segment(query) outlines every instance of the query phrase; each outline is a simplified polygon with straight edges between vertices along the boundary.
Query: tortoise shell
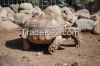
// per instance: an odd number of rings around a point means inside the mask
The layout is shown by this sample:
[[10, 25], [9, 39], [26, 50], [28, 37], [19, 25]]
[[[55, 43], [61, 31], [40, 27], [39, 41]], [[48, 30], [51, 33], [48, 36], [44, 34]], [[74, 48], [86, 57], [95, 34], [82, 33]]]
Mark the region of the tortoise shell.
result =
[[51, 13], [47, 14], [43, 14], [37, 18], [36, 19], [32, 19], [27, 22], [26, 22], [24, 27], [29, 30], [30, 34], [29, 32], [27, 39], [32, 42], [38, 44], [47, 44], [51, 42], [56, 36], [61, 35], [61, 34], [64, 30], [63, 29], [64, 25], [66, 25], [66, 23], [62, 17], [60, 16], [62, 15], [55, 15]]

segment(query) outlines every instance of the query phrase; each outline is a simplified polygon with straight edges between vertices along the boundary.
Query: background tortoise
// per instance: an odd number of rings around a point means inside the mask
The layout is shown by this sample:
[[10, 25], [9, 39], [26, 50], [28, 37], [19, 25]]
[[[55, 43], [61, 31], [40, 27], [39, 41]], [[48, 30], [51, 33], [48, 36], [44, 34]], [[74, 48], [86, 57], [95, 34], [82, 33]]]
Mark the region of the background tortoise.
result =
[[67, 33], [68, 31], [72, 32], [79, 31], [79, 29], [74, 27], [68, 27], [70, 26], [68, 22], [64, 21], [64, 20], [61, 15], [58, 15], [51, 11], [49, 11], [49, 12], [45, 10], [44, 13], [43, 13], [37, 18], [26, 21], [23, 27], [24, 29], [28, 30], [28, 32], [24, 30], [24, 34], [22, 33], [21, 37], [22, 37], [24, 44], [23, 43], [23, 48], [24, 50], [28, 50], [30, 47], [29, 41], [33, 43], [34, 44], [41, 44], [39, 45], [44, 44], [48, 44], [50, 45], [48, 49], [48, 52], [52, 54], [57, 48], [58, 50], [58, 48], [61, 44], [61, 43], [65, 37], [66, 39], [71, 37], [75, 42], [76, 47], [79, 47], [81, 43], [81, 37], [78, 35], [68, 35]]

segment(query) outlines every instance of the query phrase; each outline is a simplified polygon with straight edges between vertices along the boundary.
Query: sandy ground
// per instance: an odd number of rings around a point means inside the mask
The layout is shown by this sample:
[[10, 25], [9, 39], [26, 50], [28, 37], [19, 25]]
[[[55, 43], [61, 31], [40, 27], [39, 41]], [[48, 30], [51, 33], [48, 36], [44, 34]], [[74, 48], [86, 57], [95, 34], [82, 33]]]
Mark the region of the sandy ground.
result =
[[24, 66], [100, 66], [100, 35], [96, 35], [88, 33], [82, 33], [82, 37], [83, 41], [81, 47], [79, 48], [74, 47], [74, 42], [70, 39], [67, 40], [61, 43], [63, 44], [61, 49], [57, 50], [53, 55], [48, 54], [47, 51], [48, 46], [39, 46], [33, 45], [30, 51], [23, 51], [22, 48], [22, 42], [20, 38], [17, 34], [13, 33], [15, 34], [1, 35], [0, 38], [0, 66], [5, 66], [7, 65], [3, 65], [2, 62], [2, 60], [4, 64], [10, 64], [8, 63], [12, 64], [7, 66], [21, 66], [19, 65]]

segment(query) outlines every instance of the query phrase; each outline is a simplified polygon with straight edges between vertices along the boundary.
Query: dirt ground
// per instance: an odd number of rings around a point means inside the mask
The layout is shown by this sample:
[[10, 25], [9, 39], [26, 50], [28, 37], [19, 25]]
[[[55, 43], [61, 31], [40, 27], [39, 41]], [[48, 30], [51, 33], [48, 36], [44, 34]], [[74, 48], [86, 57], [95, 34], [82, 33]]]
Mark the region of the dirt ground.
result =
[[[16, 35], [14, 32], [14, 34], [2, 35], [0, 35], [0, 61], [8, 61], [5, 63], [15, 64], [11, 66], [20, 66], [17, 64], [20, 64], [22, 66], [100, 66], [100, 35], [96, 35], [89, 33], [82, 33], [81, 36], [82, 34], [82, 39], [83, 41], [80, 48], [78, 48], [74, 47], [74, 42], [70, 39], [67, 40], [61, 43], [63, 44], [61, 48], [62, 49], [57, 50], [53, 55], [48, 54], [47, 51], [48, 46], [38, 46], [34, 45], [32, 46], [30, 51], [23, 51], [22, 48], [22, 42], [20, 38], [17, 33]], [[6, 58], [8, 59], [6, 60], [3, 59], [7, 57], [10, 57], [10, 58]], [[1, 62], [0, 65], [1, 66], [3, 66]], [[12, 57], [13, 58], [11, 61], [11, 58]], [[18, 63], [15, 62], [17, 61]], [[14, 60], [15, 59], [17, 60]]]

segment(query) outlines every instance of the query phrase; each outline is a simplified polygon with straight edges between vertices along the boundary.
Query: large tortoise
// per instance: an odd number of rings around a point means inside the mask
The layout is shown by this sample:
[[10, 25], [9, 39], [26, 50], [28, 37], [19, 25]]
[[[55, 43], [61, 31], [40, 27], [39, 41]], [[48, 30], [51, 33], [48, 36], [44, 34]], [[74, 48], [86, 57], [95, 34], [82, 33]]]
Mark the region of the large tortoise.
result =
[[[68, 22], [64, 21], [64, 20], [60, 15], [56, 15], [52, 13], [49, 12], [45, 14], [46, 13], [44, 13], [37, 18], [26, 21], [24, 25], [24, 29], [27, 29], [25, 30], [27, 31], [23, 30], [24, 34], [22, 33], [21, 37], [22, 37], [24, 44], [23, 43], [23, 48], [24, 50], [28, 50], [30, 47], [30, 46], [29, 42], [33, 42], [31, 43], [40, 45], [44, 44], [48, 44], [50, 45], [48, 49], [48, 52], [52, 54], [56, 49], [58, 49], [61, 44], [61, 41], [62, 43], [63, 39], [72, 38], [75, 42], [76, 47], [79, 47], [81, 43], [81, 38], [79, 34], [77, 34], [76, 32], [80, 31], [79, 30], [78, 28], [73, 27], [69, 27], [69, 26]], [[70, 34], [69, 36], [69, 32], [72, 32], [73, 34]], [[76, 34], [75, 36], [75, 32]]]

